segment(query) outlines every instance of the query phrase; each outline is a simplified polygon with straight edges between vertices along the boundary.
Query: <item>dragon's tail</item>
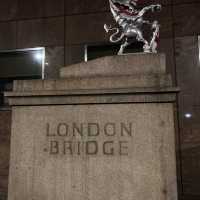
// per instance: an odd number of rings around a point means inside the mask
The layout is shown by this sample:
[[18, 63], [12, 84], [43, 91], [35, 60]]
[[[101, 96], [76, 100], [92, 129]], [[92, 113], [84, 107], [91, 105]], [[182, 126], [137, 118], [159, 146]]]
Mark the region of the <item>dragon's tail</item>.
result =
[[115, 43], [116, 43], [122, 40], [124, 36], [123, 32], [121, 35], [121, 36], [116, 39], [113, 38], [117, 36], [119, 32], [119, 28], [112, 28], [112, 27], [105, 24], [104, 23], [104, 28], [107, 33], [110, 31], [116, 30], [115, 31], [110, 37], [110, 42]]

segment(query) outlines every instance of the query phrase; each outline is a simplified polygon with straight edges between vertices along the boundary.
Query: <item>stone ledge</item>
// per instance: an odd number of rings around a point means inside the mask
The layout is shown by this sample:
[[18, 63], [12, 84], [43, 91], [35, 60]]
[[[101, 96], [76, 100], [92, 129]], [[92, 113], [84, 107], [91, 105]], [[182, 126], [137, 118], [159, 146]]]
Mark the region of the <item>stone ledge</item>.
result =
[[5, 96], [8, 97], [10, 105], [19, 106], [27, 105], [31, 106], [36, 105], [66, 105], [87, 104], [107, 104], [118, 103], [116, 104], [123, 103], [165, 103], [172, 102], [172, 103], [176, 101], [176, 95], [180, 88], [156, 88], [158, 89], [152, 88], [128, 88], [130, 89], [124, 88], [126, 89], [115, 89], [93, 90], [85, 90], [53, 91], [15, 92], [9, 92], [5, 93]]
[[98, 95], [109, 94], [145, 94], [150, 93], [154, 94], [161, 93], [175, 93], [179, 92], [180, 89], [177, 87], [163, 87], [165, 88], [160, 87], [160, 88], [120, 88], [102, 89], [86, 89], [66, 90], [57, 90], [47, 91], [49, 90], [22, 91], [6, 92], [3, 94], [7, 97], [21, 97], [38, 96], [36, 97], [43, 96], [65, 96], [84, 95], [95, 95], [100, 94]]
[[172, 85], [171, 75], [157, 75], [153, 74], [155, 75], [144, 75], [132, 76], [134, 75], [128, 76], [122, 76], [104, 77], [100, 77], [78, 78], [73, 78], [54, 80], [20, 80], [14, 81], [14, 91], [35, 91], [48, 90], [46, 91], [53, 90], [62, 90], [85, 89], [100, 89], [129, 88], [150, 88], [171, 87]]
[[8, 97], [10, 105], [59, 105], [68, 104], [101, 103], [119, 103], [142, 102], [174, 102], [176, 94], [179, 89], [172, 87], [172, 80], [170, 75], [166, 74], [165, 63], [165, 54], [143, 54], [134, 54], [119, 56], [115, 56], [100, 58], [86, 63], [82, 63], [68, 67], [67, 69], [67, 77], [56, 80], [20, 80], [14, 81], [14, 85], [13, 92], [8, 92], [4, 95]]

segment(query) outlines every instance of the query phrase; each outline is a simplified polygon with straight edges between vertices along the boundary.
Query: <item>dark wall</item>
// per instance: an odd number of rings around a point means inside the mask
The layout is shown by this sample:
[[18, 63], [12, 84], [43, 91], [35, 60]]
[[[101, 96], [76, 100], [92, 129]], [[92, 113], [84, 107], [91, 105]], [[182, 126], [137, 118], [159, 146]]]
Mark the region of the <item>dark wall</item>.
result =
[[[108, 0], [10, 0], [0, 0], [0, 50], [22, 48], [28, 48], [42, 46], [46, 46], [46, 61], [50, 64], [46, 67], [45, 74], [46, 78], [54, 78], [58, 77], [59, 68], [77, 62], [83, 61], [84, 57], [84, 44], [99, 44], [108, 42], [108, 38], [103, 29], [103, 23], [112, 23], [112, 18], [109, 12]], [[161, 30], [160, 51], [166, 53], [167, 57], [167, 69], [173, 75], [175, 85], [177, 82], [181, 89], [178, 102], [179, 116], [179, 129], [177, 135], [177, 149], [179, 192], [179, 199], [186, 200], [200, 200], [200, 91], [198, 87], [200, 83], [200, 70], [197, 35], [200, 35], [200, 24], [198, 20], [200, 19], [200, 0], [146, 0], [146, 2], [163, 3], [163, 11], [156, 15], [162, 25]], [[7, 178], [8, 169], [0, 164], [0, 192], [6, 192]], [[5, 134], [6, 142], [0, 139], [0, 148], [4, 148], [5, 144], [8, 151], [9, 129], [7, 129], [8, 133]], [[7, 115], [0, 120], [9, 120], [10, 113], [1, 113]], [[184, 117], [186, 113], [191, 113], [193, 117], [189, 118]], [[5, 161], [7, 167], [8, 165], [8, 157]], [[1, 172], [2, 167], [4, 171], [2, 176]], [[8, 156], [7, 152], [4, 156]]]
[[10, 145], [10, 141], [11, 123], [11, 112], [9, 111], [0, 111], [0, 200], [2, 200], [6, 198], [7, 191], [8, 185], [8, 181], [9, 163], [9, 159]]

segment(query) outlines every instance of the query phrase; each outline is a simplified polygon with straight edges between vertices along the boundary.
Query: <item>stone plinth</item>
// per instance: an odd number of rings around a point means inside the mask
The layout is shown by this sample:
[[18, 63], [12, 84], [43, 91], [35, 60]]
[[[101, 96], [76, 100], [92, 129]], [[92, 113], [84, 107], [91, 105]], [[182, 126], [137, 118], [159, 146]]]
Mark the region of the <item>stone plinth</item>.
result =
[[120, 56], [110, 56], [82, 63], [77, 64], [62, 68], [60, 72], [60, 76], [65, 78], [76, 77], [88, 77], [99, 76], [103, 77], [108, 76], [112, 76], [133, 75], [137, 75], [141, 74], [145, 75], [160, 74], [164, 74], [166, 73], [165, 69], [166, 67], [165, 56], [164, 54], [147, 54], [141, 53], [139, 54], [135, 54], [133, 57], [133, 54], [129, 54]]
[[106, 200], [147, 200], [177, 200], [175, 152], [175, 138], [174, 105], [178, 89], [173, 87], [170, 75], [166, 75], [164, 55], [157, 54], [135, 54], [135, 55], [107, 57], [65, 68], [61, 70], [62, 80], [46, 80], [16, 81], [14, 85], [14, 91], [6, 94], [12, 107], [12, 127], [10, 171], [8, 200], [25, 200], [29, 199], [46, 200]]

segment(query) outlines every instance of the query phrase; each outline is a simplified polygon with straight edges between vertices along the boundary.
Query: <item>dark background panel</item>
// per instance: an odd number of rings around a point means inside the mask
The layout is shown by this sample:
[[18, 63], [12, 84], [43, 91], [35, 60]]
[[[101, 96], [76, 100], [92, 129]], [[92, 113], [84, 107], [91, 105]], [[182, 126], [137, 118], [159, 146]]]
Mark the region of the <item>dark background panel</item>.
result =
[[47, 46], [63, 46], [64, 44], [64, 17], [53, 17], [55, 18], [50, 18], [44, 19], [44, 38], [44, 45]]
[[174, 5], [179, 4], [186, 4], [195, 3], [199, 3], [199, 0], [172, 0], [172, 2]]
[[187, 195], [200, 195], [199, 185], [200, 185], [200, 135], [200, 111], [199, 107], [200, 101], [200, 92], [199, 88], [200, 82], [200, 73], [198, 44], [198, 40], [196, 36], [186, 36], [184, 37], [180, 37], [175, 39], [176, 62], [177, 76], [178, 85], [180, 86], [181, 90], [179, 97], [179, 117], [181, 149], [181, 157], [182, 163], [181, 167], [182, 173], [182, 194]]
[[44, 16], [47, 17], [56, 16], [60, 16], [64, 15], [64, 10], [65, 0], [44, 0]]
[[65, 47], [65, 65], [68, 65], [77, 63], [85, 61], [84, 60], [85, 53], [84, 55], [85, 48], [84, 45], [69, 45]]
[[66, 19], [65, 31], [66, 35], [66, 45], [80, 44], [84, 44], [102, 42], [108, 41], [108, 34], [106, 34], [104, 29], [103, 27], [106, 22], [109, 25], [112, 21], [111, 14], [109, 13], [99, 13], [97, 14], [79, 15], [71, 16], [67, 16]]
[[5, 21], [12, 20], [16, 19], [18, 6], [18, 0], [1, 0], [0, 3], [0, 21]]
[[18, 0], [17, 18], [18, 19], [27, 19], [43, 17], [44, 15], [44, 0]]
[[196, 3], [175, 5], [173, 9], [174, 9], [174, 20], [175, 36], [177, 37], [184, 36], [195, 35], [200, 34], [200, 25], [199, 21], [200, 17], [200, 2]]
[[81, 14], [93, 13], [97, 12], [101, 12], [108, 11], [109, 9], [109, 4], [108, 0], [97, 0], [93, 1], [89, 0], [69, 0], [71, 1], [65, 0], [65, 13], [66, 15]]
[[18, 21], [17, 24], [17, 48], [28, 48], [35, 47], [44, 46], [45, 41], [44, 40], [44, 20], [42, 19], [35, 19], [33, 20]]
[[17, 40], [16, 35], [16, 26], [17, 28], [16, 22], [12, 21], [14, 22], [0, 22], [0, 50], [11, 49], [15, 49], [16, 47]]

